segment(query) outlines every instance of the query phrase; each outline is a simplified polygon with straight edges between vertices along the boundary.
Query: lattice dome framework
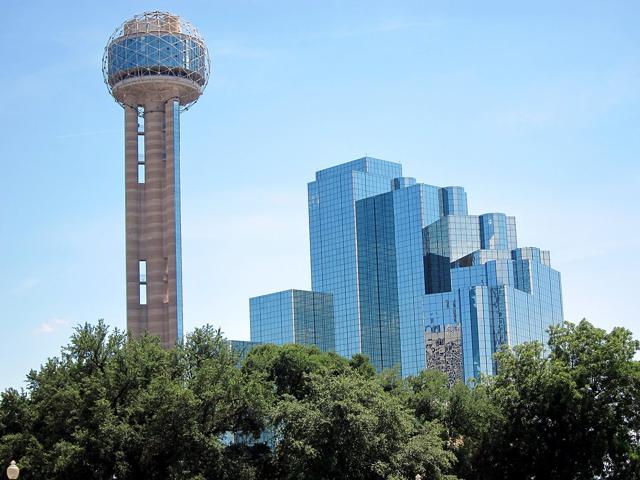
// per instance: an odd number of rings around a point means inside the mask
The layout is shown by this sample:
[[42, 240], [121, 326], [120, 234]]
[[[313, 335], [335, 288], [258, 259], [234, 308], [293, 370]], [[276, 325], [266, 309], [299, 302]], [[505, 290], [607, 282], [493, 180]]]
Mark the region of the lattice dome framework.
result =
[[207, 85], [210, 72], [210, 58], [203, 38], [192, 24], [178, 16], [167, 12], [154, 11], [140, 14], [122, 23], [111, 36], [105, 48], [103, 56], [103, 75], [110, 94], [123, 106], [128, 105], [116, 91], [136, 79], [153, 80], [157, 81], [178, 79], [191, 86], [196, 90], [189, 97], [186, 103], [181, 104], [181, 110], [185, 110], [195, 103]]

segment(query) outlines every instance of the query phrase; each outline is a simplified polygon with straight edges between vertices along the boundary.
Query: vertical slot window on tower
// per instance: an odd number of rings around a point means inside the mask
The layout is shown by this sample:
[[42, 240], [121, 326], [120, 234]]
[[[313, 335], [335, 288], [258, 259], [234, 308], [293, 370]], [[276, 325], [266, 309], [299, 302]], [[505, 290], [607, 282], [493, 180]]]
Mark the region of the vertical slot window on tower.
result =
[[140, 305], [147, 305], [147, 285], [145, 284], [140, 284], [139, 287]]
[[144, 184], [145, 182], [145, 164], [143, 163], [138, 163], [138, 183], [140, 184]]
[[138, 175], [138, 183], [141, 184], [145, 183], [145, 153], [144, 136], [138, 136], [138, 151], [137, 155]]
[[144, 184], [146, 175], [145, 166], [145, 147], [144, 124], [144, 107], [138, 105], [138, 119], [137, 123], [138, 127], [137, 131], [138, 135], [138, 139], [137, 143], [138, 147], [137, 158], [137, 165], [138, 167], [137, 174], [138, 184]]
[[143, 283], [146, 284], [146, 260], [139, 260], [139, 283]]
[[140, 305], [147, 305], [147, 283], [146, 260], [139, 260], [139, 297]]
[[164, 257], [164, 263], [165, 265], [163, 279], [165, 283], [165, 290], [163, 300], [164, 304], [169, 302], [169, 287], [168, 283], [169, 275], [169, 264], [168, 257]]
[[140, 135], [144, 135], [144, 107], [142, 106], [138, 106], [137, 110], [138, 122], [138, 134]]

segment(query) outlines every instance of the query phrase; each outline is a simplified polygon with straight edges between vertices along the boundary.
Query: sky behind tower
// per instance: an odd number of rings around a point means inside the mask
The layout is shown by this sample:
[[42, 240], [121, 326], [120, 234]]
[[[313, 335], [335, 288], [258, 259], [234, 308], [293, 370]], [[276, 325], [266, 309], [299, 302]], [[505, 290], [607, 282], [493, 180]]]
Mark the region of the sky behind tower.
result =
[[59, 351], [76, 324], [101, 318], [114, 327], [125, 328], [123, 111], [109, 96], [100, 74], [103, 48], [113, 30], [126, 19], [145, 10], [167, 10], [183, 16], [201, 30], [212, 57], [213, 76], [201, 100], [182, 116], [182, 213], [185, 331], [206, 323], [220, 326], [230, 338], [249, 338], [248, 297], [289, 288], [310, 288], [306, 187], [315, 171], [367, 155], [401, 163], [405, 174], [427, 184], [465, 186], [471, 214], [500, 211], [517, 217], [519, 244], [551, 250], [552, 265], [562, 273], [565, 318], [574, 322], [585, 316], [599, 327], [627, 326], [640, 338], [640, 300], [635, 291], [640, 264], [639, 194], [640, 190], [640, 3], [633, 1], [501, 2], [347, 1], [163, 1], [57, 2], [8, 0], [3, 6], [0, 83], [4, 95], [0, 124], [2, 183], [0, 190], [0, 324], [3, 340], [0, 349], [0, 388], [22, 385], [25, 374]]

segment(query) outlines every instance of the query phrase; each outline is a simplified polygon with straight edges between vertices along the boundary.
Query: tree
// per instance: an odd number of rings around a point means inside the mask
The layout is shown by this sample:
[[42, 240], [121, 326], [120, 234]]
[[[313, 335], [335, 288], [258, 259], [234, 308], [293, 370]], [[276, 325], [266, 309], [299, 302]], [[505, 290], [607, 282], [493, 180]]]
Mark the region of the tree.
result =
[[426, 370], [408, 379], [411, 395], [409, 402], [417, 418], [423, 421], [431, 421], [435, 420], [444, 421], [449, 406], [450, 398], [450, 393], [447, 374], [434, 370]]
[[446, 375], [428, 370], [406, 380], [393, 370], [377, 375], [365, 355], [356, 355], [350, 360], [303, 345], [264, 345], [253, 349], [241, 363], [219, 331], [207, 325], [190, 333], [183, 344], [169, 350], [162, 348], [158, 339], [147, 336], [133, 339], [118, 330], [111, 331], [103, 322], [78, 327], [61, 354], [28, 374], [26, 391], [10, 389], [0, 394], [0, 463], [7, 464], [13, 457], [19, 461], [24, 479], [114, 480], [147, 479], [228, 480], [232, 479], [393, 480], [412, 478], [419, 473], [430, 479], [464, 478], [468, 480], [517, 479], [640, 479], [640, 362], [633, 359], [640, 346], [626, 329], [615, 329], [608, 334], [584, 321], [577, 325], [567, 323], [551, 330], [547, 349], [534, 342], [503, 350], [496, 356], [498, 374], [470, 385], [459, 383], [448, 388]]
[[384, 391], [379, 382], [353, 372], [335, 376], [312, 374], [309, 379], [307, 395], [301, 399], [286, 395], [276, 408], [275, 425], [277, 438], [276, 457], [280, 471], [279, 478], [320, 480], [329, 479], [389, 479], [412, 478], [419, 472], [433, 479], [455, 478], [447, 476], [454, 460], [453, 454], [445, 450], [438, 426], [416, 422], [408, 409], [394, 396]]
[[488, 377], [470, 386], [460, 382], [453, 385], [450, 390], [448, 407], [446, 411], [444, 422], [448, 436], [449, 446], [457, 457], [455, 472], [462, 478], [468, 479], [474, 478], [476, 465], [485, 454], [483, 441], [489, 437], [492, 426], [502, 421], [502, 413], [493, 402], [491, 391], [492, 381]]
[[[302, 398], [307, 395], [309, 374], [322, 372], [328, 375], [336, 375], [346, 372], [350, 366], [349, 361], [334, 353], [321, 352], [317, 347], [292, 344], [278, 346], [271, 344], [255, 347], [249, 352], [241, 367], [246, 376], [260, 377], [264, 381], [273, 384], [276, 396], [290, 395], [296, 398]], [[367, 367], [362, 367], [363, 359], [358, 359], [352, 366], [368, 371]]]
[[640, 384], [640, 367], [634, 356], [639, 346], [628, 330], [616, 328], [609, 334], [584, 321], [577, 325], [567, 323], [551, 330], [548, 356], [539, 344], [523, 344], [512, 350], [504, 350], [497, 355], [498, 373], [491, 388], [492, 402], [501, 413], [486, 433], [482, 447], [483, 454], [477, 459], [479, 478], [570, 479], [591, 479], [595, 478], [628, 479], [639, 478]]
[[238, 361], [219, 332], [208, 326], [196, 330], [188, 336], [184, 345], [168, 351], [161, 347], [158, 339], [146, 336], [133, 340], [118, 330], [111, 332], [103, 322], [78, 327], [59, 358], [50, 359], [40, 370], [29, 373], [26, 392], [8, 391], [3, 394], [0, 404], [0, 458], [5, 464], [11, 457], [20, 459], [22, 479], [133, 479], [214, 478], [219, 479], [236, 478], [239, 473], [250, 479], [257, 474], [261, 465], [260, 445], [234, 446], [222, 441], [228, 433], [243, 432], [250, 436], [260, 431], [265, 413], [261, 387], [244, 378], [236, 365]]
[[486, 435], [490, 426], [499, 416], [499, 411], [495, 408], [489, 395], [488, 383], [486, 379], [482, 382], [477, 382], [472, 386], [459, 382], [450, 387], [447, 375], [441, 371], [427, 370], [407, 379], [404, 387], [397, 379], [392, 390], [410, 407], [417, 420], [439, 425], [442, 439], [446, 441], [448, 449], [456, 455], [455, 472], [462, 478], [468, 478], [473, 475], [474, 466], [482, 452], [481, 441]]

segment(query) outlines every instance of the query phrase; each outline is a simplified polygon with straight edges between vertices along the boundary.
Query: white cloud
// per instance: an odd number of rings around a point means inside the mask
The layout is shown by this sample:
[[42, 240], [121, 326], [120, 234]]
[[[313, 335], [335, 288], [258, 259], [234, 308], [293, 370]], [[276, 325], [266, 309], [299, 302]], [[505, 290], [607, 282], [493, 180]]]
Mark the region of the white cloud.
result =
[[53, 318], [48, 321], [42, 323], [34, 330], [34, 334], [38, 335], [42, 335], [51, 334], [70, 324], [70, 322], [64, 319], [58, 318]]

